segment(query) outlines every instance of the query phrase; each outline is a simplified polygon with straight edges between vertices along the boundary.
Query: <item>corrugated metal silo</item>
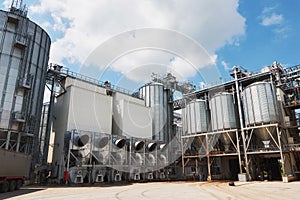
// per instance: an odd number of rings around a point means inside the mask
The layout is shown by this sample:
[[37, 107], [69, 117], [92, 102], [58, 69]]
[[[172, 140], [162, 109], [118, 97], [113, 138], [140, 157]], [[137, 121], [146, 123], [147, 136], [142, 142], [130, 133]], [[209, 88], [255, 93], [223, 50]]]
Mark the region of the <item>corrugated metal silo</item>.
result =
[[[246, 126], [252, 126], [265, 124], [269, 124], [278, 122], [278, 112], [276, 96], [276, 90], [274, 86], [268, 82], [257, 82], [250, 85], [244, 89], [243, 94], [243, 102]], [[269, 131], [272, 134], [276, 133], [274, 127], [268, 127], [269, 132], [264, 128], [259, 128], [254, 130], [256, 134], [264, 143], [266, 148], [268, 148], [270, 141], [270, 136]]]
[[145, 104], [146, 106], [151, 108], [152, 126], [152, 139], [156, 140], [167, 141], [169, 140], [169, 135], [173, 118], [173, 114], [172, 104], [169, 102], [172, 101], [172, 95], [170, 94], [170, 90], [166, 89], [165, 88], [162, 84], [158, 83], [151, 83], [144, 86], [139, 89], [140, 96], [145, 100]]
[[187, 104], [186, 108], [184, 109], [184, 113], [185, 117], [183, 117], [184, 122], [186, 130], [185, 129], [185, 134], [192, 134], [209, 132], [210, 127], [209, 110], [208, 112], [207, 102], [204, 100], [197, 100], [191, 102]]
[[250, 85], [246, 88], [244, 89], [243, 94], [243, 98], [245, 117], [246, 125], [252, 125], [257, 124], [255, 125], [273, 122], [277, 122], [278, 121], [278, 117], [276, 113], [276, 91], [274, 87], [273, 87], [271, 83], [263, 82], [257, 82], [255, 83]]
[[210, 103], [211, 116], [212, 128], [213, 131], [218, 131], [230, 129], [234, 129], [238, 127], [237, 123], [235, 106], [234, 103], [234, 99], [233, 95], [234, 94], [222, 92], [224, 93], [219, 93], [215, 95], [211, 98], [209, 103]]
[[28, 153], [32, 153], [32, 141], [38, 137], [43, 99], [46, 76], [46, 72], [48, 63], [50, 46], [50, 38], [46, 32], [39, 26], [27, 18], [26, 11], [13, 7], [8, 12], [4, 11], [0, 11], [0, 94], [1, 92], [0, 101], [0, 139], [6, 142], [5, 149]]
[[[223, 93], [219, 93], [213, 96], [210, 100], [211, 120], [212, 130], [215, 131], [220, 131], [234, 129], [238, 128], [237, 117], [236, 109], [235, 107], [233, 94], [224, 92]], [[235, 142], [236, 138], [235, 132], [228, 132], [228, 135], [226, 134], [222, 134], [221, 133], [220, 138], [222, 142], [225, 147], [225, 151], [229, 151], [229, 145], [231, 145], [231, 141], [229, 137], [227, 136], [229, 135], [234, 142]]]

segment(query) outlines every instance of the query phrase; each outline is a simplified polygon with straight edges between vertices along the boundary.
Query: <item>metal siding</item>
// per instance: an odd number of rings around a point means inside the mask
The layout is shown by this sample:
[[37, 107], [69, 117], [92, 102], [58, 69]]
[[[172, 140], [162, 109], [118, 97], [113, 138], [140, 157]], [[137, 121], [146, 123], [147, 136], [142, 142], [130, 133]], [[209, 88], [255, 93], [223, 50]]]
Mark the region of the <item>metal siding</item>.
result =
[[207, 109], [206, 108], [206, 102], [202, 100], [198, 100], [196, 101], [190, 102], [186, 107], [186, 118], [184, 124], [186, 124], [187, 128], [187, 134], [199, 133], [208, 132], [209, 124], [208, 120], [209, 114]]
[[148, 138], [152, 138], [152, 127], [151, 118], [149, 114], [151, 109], [144, 106], [145, 105], [141, 105], [131, 102], [129, 98], [129, 100], [124, 99], [120, 101], [123, 103], [122, 110], [122, 115], [123, 117], [121, 118], [123, 127], [121, 127], [123, 135], [133, 137]]
[[19, 59], [22, 57], [22, 50], [18, 48], [14, 48], [13, 53], [13, 55], [12, 56]]
[[244, 108], [246, 115], [245, 114], [246, 121], [246, 125], [260, 124], [265, 123], [276, 122], [278, 121], [278, 117], [276, 113], [276, 103], [275, 92], [272, 87], [271, 83], [262, 82], [258, 82], [251, 85], [246, 88], [243, 92], [243, 98], [244, 104]]
[[169, 99], [168, 90], [164, 90], [164, 86], [160, 84], [156, 83], [152, 83], [147, 85], [146, 85], [139, 89], [140, 94], [145, 100], [145, 105], [150, 107], [151, 109], [152, 125], [152, 133], [153, 139], [160, 140], [164, 140], [168, 139], [169, 131], [170, 127], [169, 127], [167, 118], [171, 116], [169, 112], [171, 112], [171, 109], [169, 109], [169, 102], [168, 104]]
[[112, 97], [101, 94], [96, 93], [92, 90], [88, 90], [81, 88], [81, 83], [78, 81], [75, 86], [73, 86], [71, 95], [70, 104], [70, 113], [68, 125], [68, 130], [75, 129], [98, 132], [107, 133], [111, 134], [112, 118]]
[[[40, 45], [32, 46], [33, 43], [39, 44], [40, 40], [35, 42], [34, 37], [28, 37], [28, 43], [25, 43], [25, 47], [20, 45], [16, 46], [17, 42], [15, 37], [20, 35], [25, 36], [34, 35], [35, 26], [27, 17], [17, 16], [18, 20], [17, 25], [7, 21], [7, 16], [8, 12], [4, 11], [0, 11], [0, 37], [1, 41], [0, 46], [0, 74], [1, 82], [0, 80], [1, 107], [3, 107], [3, 111], [0, 116], [1, 128], [8, 130], [14, 129], [18, 131], [18, 134], [14, 134], [14, 137], [23, 132], [28, 132], [36, 135], [38, 134], [40, 105], [42, 104], [43, 96], [45, 73], [39, 73], [33, 68], [42, 68], [46, 69], [47, 65], [47, 62], [43, 61], [43, 65], [39, 63], [40, 66], [32, 66], [32, 61], [31, 52], [35, 51], [35, 52], [39, 53]], [[29, 73], [28, 68], [32, 68], [30, 75], [34, 77], [31, 86], [35, 86], [28, 90], [21, 87], [19, 80], [27, 76], [24, 72]], [[19, 144], [21, 150], [24, 151], [31, 152], [31, 145], [29, 141], [33, 139], [22, 136], [20, 142], [14, 150], [18, 150]], [[22, 124], [14, 122], [13, 115], [14, 111], [22, 111], [26, 121]], [[49, 44], [47, 43], [48, 46], [44, 46], [43, 49], [42, 54], [48, 54], [42, 57], [48, 58], [49, 48]], [[43, 41], [50, 41], [48, 34], [43, 34], [44, 38]], [[30, 106], [28, 101], [32, 101], [32, 107]], [[39, 29], [40, 33], [44, 32], [40, 27]], [[20, 146], [27, 143], [27, 146], [22, 147]], [[23, 95], [27, 95], [26, 99]], [[31, 126], [35, 128], [30, 129]]]
[[40, 40], [41, 42], [42, 29], [41, 28], [37, 26], [36, 29], [36, 30], [35, 34], [36, 32], [35, 37], [35, 41], [39, 46]]
[[15, 32], [16, 30], [16, 24], [10, 23], [8, 23], [6, 29], [7, 27], [7, 30], [11, 32]]
[[212, 129], [213, 131], [217, 131], [237, 128], [237, 122], [234, 102], [233, 101], [233, 95], [229, 93], [219, 93], [215, 95], [210, 99], [210, 104], [212, 123]]
[[4, 41], [2, 49], [2, 54], [5, 54], [10, 55], [11, 53], [12, 48], [14, 44], [13, 42], [14, 40], [14, 34], [9, 32], [6, 32]]

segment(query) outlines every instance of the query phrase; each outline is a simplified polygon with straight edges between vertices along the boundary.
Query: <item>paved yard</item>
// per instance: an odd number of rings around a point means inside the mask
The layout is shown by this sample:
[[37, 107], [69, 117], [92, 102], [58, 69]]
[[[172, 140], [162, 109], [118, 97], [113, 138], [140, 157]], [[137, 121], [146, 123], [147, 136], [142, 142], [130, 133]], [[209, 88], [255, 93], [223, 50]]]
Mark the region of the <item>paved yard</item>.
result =
[[229, 186], [228, 183], [222, 182], [159, 182], [155, 183], [137, 183], [128, 185], [108, 186], [82, 187], [25, 187], [18, 191], [4, 194], [0, 194], [0, 199], [27, 200], [25, 199], [36, 200], [69, 200], [92, 199], [101, 199], [105, 200], [110, 199], [125, 200], [160, 199], [210, 199], [231, 200], [236, 199], [240, 200], [247, 199], [269, 199], [273, 200], [292, 199], [299, 199], [300, 193], [300, 182], [283, 183], [281, 182], [235, 182], [235, 186]]

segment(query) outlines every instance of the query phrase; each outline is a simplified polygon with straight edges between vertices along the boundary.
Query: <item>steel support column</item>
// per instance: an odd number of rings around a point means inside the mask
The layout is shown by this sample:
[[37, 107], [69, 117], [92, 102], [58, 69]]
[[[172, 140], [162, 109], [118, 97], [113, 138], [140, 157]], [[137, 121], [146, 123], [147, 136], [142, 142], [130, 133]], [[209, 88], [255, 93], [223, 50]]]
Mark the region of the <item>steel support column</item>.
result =
[[206, 141], [206, 151], [207, 163], [208, 169], [207, 180], [210, 181], [211, 179], [211, 168], [210, 157], [209, 152], [210, 154], [209, 150], [208, 139], [208, 135], [205, 135]]
[[12, 131], [8, 130], [7, 135], [5, 149], [8, 150], [9, 150], [10, 141], [11, 133], [11, 132]]
[[280, 153], [281, 161], [282, 159], [282, 169], [283, 175], [286, 175], [285, 167], [284, 158], [282, 150], [281, 139], [281, 132], [279, 132], [278, 124], [277, 126], [276, 124], [276, 129], [278, 140], [278, 145]]
[[237, 149], [239, 164], [239, 168], [241, 174], [242, 172], [242, 166], [241, 155], [239, 141], [240, 139], [238, 135], [238, 131], [236, 131], [236, 138], [237, 142], [236, 140], [237, 148]]
[[251, 181], [251, 179], [249, 171], [249, 166], [247, 154], [246, 147], [246, 141], [244, 129], [243, 115], [242, 111], [240, 93], [238, 81], [237, 72], [238, 68], [236, 67], [234, 67], [234, 71], [235, 83], [237, 97], [238, 107], [239, 116], [241, 129], [242, 139], [243, 140], [244, 154], [245, 162], [246, 172], [247, 178], [248, 176]]

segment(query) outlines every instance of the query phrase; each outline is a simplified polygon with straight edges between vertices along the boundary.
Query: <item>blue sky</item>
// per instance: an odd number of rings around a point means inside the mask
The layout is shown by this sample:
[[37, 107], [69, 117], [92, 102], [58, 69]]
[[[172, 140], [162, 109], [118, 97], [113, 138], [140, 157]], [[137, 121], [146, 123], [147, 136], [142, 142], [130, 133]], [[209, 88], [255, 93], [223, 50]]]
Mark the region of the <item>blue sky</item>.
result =
[[[258, 71], [264, 66], [270, 65], [276, 60], [286, 67], [300, 64], [298, 47], [300, 42], [300, 26], [299, 15], [300, 1], [296, 0], [217, 0], [198, 1], [194, 0], [181, 1], [175, 0], [158, 1], [118, 0], [105, 0], [90, 2], [75, 0], [67, 0], [63, 1], [55, 0], [23, 0], [29, 9], [29, 18], [39, 24], [48, 32], [52, 39], [52, 45], [50, 62], [54, 62], [66, 66], [72, 70], [92, 76], [97, 79], [108, 80], [117, 85], [133, 90], [143, 83], [149, 81], [151, 69], [157, 73], [171, 72], [176, 74], [180, 81], [188, 80], [198, 86], [202, 82], [208, 82], [213, 80], [206, 77], [209, 73], [217, 79], [222, 76], [224, 81], [229, 77], [227, 71], [235, 65], [242, 66], [250, 71]], [[106, 68], [102, 66], [84, 67], [86, 61], [94, 50], [110, 38], [124, 32], [145, 27], [165, 29], [177, 31], [193, 39], [203, 47], [205, 51], [198, 51], [201, 61], [196, 61], [196, 66], [192, 67], [181, 58], [168, 52], [159, 52], [151, 50], [144, 50], [124, 56]], [[5, 0], [0, 9], [7, 10], [10, 1]], [[186, 51], [190, 51], [188, 44], [181, 48]], [[195, 52], [190, 52], [186, 57], [191, 58]], [[215, 74], [212, 68], [217, 69], [219, 73]], [[133, 38], [138, 33], [133, 31]], [[110, 49], [111, 54], [114, 50], [115, 47]], [[171, 46], [165, 42], [164, 46]], [[201, 75], [193, 71], [200, 71]]]
[[[300, 7], [300, 1], [292, 0], [285, 1], [281, 0], [277, 1], [274, 0], [262, 1], [257, 0], [251, 1], [244, 0], [240, 2], [239, 11], [246, 19], [246, 30], [245, 35], [241, 37], [239, 46], [230, 45], [226, 45], [217, 52], [219, 56], [220, 60], [225, 60], [230, 66], [235, 65], [239, 65], [244, 67], [247, 69], [255, 71], [259, 70], [261, 66], [269, 65], [275, 60], [279, 62], [284, 66], [291, 66], [300, 64], [300, 54], [298, 49], [300, 41], [299, 30], [300, 32], [300, 23], [298, 14], [297, 14]], [[272, 17], [273, 16], [281, 16], [281, 17], [269, 24], [262, 24], [264, 18]], [[269, 12], [265, 10], [269, 8]]]

